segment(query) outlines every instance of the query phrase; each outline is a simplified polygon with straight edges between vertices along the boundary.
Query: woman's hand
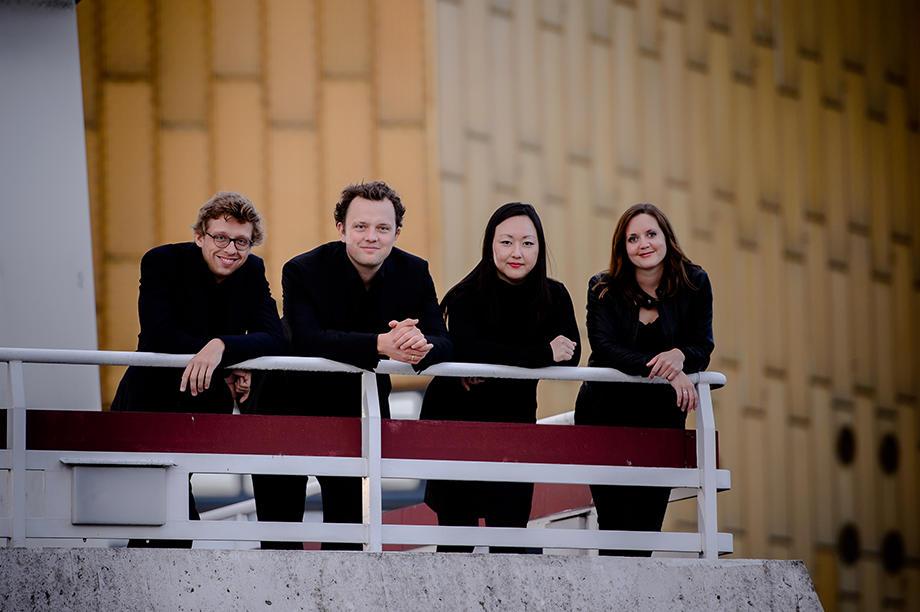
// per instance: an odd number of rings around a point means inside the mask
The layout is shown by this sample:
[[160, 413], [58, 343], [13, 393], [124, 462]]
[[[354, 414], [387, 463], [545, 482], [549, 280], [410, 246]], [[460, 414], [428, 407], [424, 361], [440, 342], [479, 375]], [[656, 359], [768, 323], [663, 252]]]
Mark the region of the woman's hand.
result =
[[677, 404], [682, 411], [696, 410], [699, 402], [698, 396], [694, 386], [685, 373], [679, 372], [670, 382], [671, 386], [675, 389], [677, 397]]
[[482, 383], [486, 379], [478, 377], [461, 377], [461, 384], [466, 391], [470, 391], [470, 386]]
[[683, 364], [685, 359], [684, 355], [679, 349], [675, 348], [661, 353], [652, 358], [646, 365], [652, 368], [648, 379], [658, 376], [672, 382], [676, 376], [682, 372]]
[[553, 358], [554, 362], [561, 362], [570, 360], [573, 356], [576, 343], [561, 335], [559, 335], [550, 343], [553, 353]]

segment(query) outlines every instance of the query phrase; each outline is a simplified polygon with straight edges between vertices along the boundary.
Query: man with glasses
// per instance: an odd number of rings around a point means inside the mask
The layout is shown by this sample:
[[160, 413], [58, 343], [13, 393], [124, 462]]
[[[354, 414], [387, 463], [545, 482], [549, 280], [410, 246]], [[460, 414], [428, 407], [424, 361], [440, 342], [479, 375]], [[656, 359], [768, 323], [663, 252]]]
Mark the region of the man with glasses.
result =
[[[264, 235], [262, 218], [248, 199], [234, 192], [219, 192], [201, 208], [194, 226], [194, 242], [164, 245], [148, 251], [142, 259], [138, 307], [140, 323], [137, 351], [194, 355], [184, 370], [171, 368], [129, 367], [120, 383], [111, 407], [112, 411], [136, 411], [232, 414], [235, 400], [245, 401], [249, 393], [250, 373], [239, 370], [226, 371], [227, 366], [263, 355], [284, 355], [285, 341], [275, 301], [271, 295], [263, 261], [251, 253], [251, 248], [261, 243]], [[192, 542], [150, 541], [145, 545], [190, 547]], [[190, 518], [199, 518], [190, 491]], [[129, 545], [143, 546], [146, 542], [132, 540]]]
[[[322, 245], [289, 261], [282, 270], [284, 327], [289, 334], [292, 354], [307, 357], [322, 357], [372, 371], [383, 357], [410, 364], [418, 371], [451, 358], [453, 348], [441, 313], [427, 261], [394, 247], [401, 230], [405, 208], [397, 192], [381, 181], [349, 185], [342, 192], [334, 214], [340, 240]], [[361, 417], [362, 394], [360, 374], [270, 372], [255, 411], [264, 414], [291, 414], [315, 416]], [[302, 521], [304, 509], [306, 476], [253, 475], [258, 518], [263, 521]], [[324, 523], [362, 523], [362, 491], [360, 478], [320, 476]], [[381, 417], [389, 418], [388, 396], [392, 385], [387, 375], [377, 375]], [[322, 549], [362, 549], [360, 544], [323, 543]], [[302, 548], [297, 543], [263, 542], [263, 548]]]

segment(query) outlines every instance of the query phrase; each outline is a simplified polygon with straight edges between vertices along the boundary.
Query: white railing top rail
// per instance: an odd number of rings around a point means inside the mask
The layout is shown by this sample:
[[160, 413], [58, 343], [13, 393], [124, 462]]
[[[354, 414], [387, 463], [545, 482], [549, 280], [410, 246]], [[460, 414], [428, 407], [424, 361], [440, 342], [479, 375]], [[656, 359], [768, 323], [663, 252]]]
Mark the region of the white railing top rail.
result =
[[[687, 471], [698, 473], [690, 487], [697, 488], [699, 527], [698, 534], [646, 534], [618, 532], [579, 534], [520, 533], [551, 530], [517, 530], [381, 525], [381, 477], [442, 477], [449, 473], [454, 479], [474, 479], [475, 462], [458, 462], [382, 459], [381, 454], [381, 428], [375, 376], [364, 376], [364, 408], [362, 426], [363, 469], [335, 466], [356, 465], [353, 458], [308, 458], [311, 466], [324, 465], [325, 473], [346, 471], [366, 479], [364, 541], [367, 550], [381, 550], [382, 543], [401, 544], [439, 543], [446, 544], [556, 546], [579, 548], [610, 548], [688, 550], [709, 558], [732, 550], [731, 535], [717, 533], [715, 497], [718, 479], [721, 488], [727, 488], [728, 472], [715, 469], [715, 431], [709, 390], [726, 384], [725, 376], [714, 371], [689, 375], [701, 394], [697, 423], [697, 468]], [[118, 351], [12, 348], [0, 348], [0, 362], [8, 362], [7, 408], [25, 408], [21, 363], [169, 367], [184, 367], [192, 356]], [[228, 528], [169, 519], [169, 534], [149, 528], [135, 528], [129, 537], [195, 538], [202, 539], [314, 539], [319, 529], [327, 541], [353, 541], [356, 526], [281, 526], [277, 524], [239, 524], [232, 538]], [[441, 363], [420, 372], [425, 375], [666, 384], [665, 380], [626, 375], [613, 369], [580, 367], [554, 367], [531, 369], [483, 364]], [[24, 483], [26, 457], [25, 444], [25, 419], [10, 410], [7, 416], [8, 449], [9, 460], [0, 460], [0, 469], [9, 464], [14, 482], [11, 520], [0, 517], [0, 538], [9, 538], [14, 545], [23, 545], [26, 532], [24, 516], [24, 486], [15, 486], [16, 479]], [[633, 483], [648, 477], [642, 484], [664, 486], [675, 479], [671, 468], [631, 468], [555, 465], [553, 481], [565, 481], [566, 470], [571, 470], [571, 482], [584, 482], [585, 474], [608, 474], [600, 482]], [[259, 357], [233, 366], [255, 370], [283, 370], [370, 373], [353, 366], [319, 358], [285, 357]], [[547, 464], [497, 464], [503, 480], [527, 482], [541, 481]], [[69, 531], [73, 526], [48, 520], [29, 519], [30, 537], [62, 537], [54, 529]], [[266, 473], [298, 473], [299, 468], [292, 470], [290, 457], [264, 457], [258, 468]], [[417, 374], [410, 365], [382, 359], [375, 373], [413, 376]], [[199, 466], [213, 464], [212, 456], [186, 455], [185, 472], [206, 471]], [[98, 526], [93, 529], [83, 528], [84, 537], [114, 537], [120, 528]], [[226, 470], [232, 472], [245, 462], [252, 463], [252, 456], [234, 463], [234, 455], [223, 458], [233, 464]], [[100, 453], [87, 453], [95, 461]]]

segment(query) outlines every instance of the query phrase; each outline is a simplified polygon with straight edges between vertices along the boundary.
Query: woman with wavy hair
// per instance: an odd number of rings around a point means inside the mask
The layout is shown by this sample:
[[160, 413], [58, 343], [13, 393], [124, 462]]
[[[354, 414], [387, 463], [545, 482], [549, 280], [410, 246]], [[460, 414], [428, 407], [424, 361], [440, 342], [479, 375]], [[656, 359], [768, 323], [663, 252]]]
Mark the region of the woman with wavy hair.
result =
[[[546, 245], [542, 224], [534, 208], [530, 204], [508, 203], [496, 210], [487, 225], [483, 239], [481, 260], [471, 272], [448, 292], [441, 303], [453, 344], [455, 361], [506, 365], [531, 368], [558, 365], [577, 366], [580, 356], [579, 333], [570, 296], [562, 283], [547, 277]], [[423, 403], [421, 419], [525, 423], [535, 423], [537, 404], [537, 380], [525, 380], [437, 377], [429, 384]], [[526, 527], [531, 511], [533, 483], [428, 481], [425, 502], [438, 513], [439, 526], [477, 526], [479, 518], [484, 518], [487, 526], [504, 527]], [[474, 547], [438, 546], [439, 552], [471, 552]], [[519, 548], [493, 548], [492, 552], [524, 552]]]
[[[687, 412], [698, 407], [698, 395], [687, 374], [706, 370], [714, 347], [712, 329], [712, 289], [706, 272], [683, 253], [670, 222], [662, 211], [653, 205], [645, 203], [632, 206], [621, 216], [613, 236], [610, 265], [607, 270], [594, 276], [588, 283], [587, 330], [591, 351], [589, 366], [614, 368], [626, 374], [665, 378], [669, 384], [643, 385], [632, 383], [584, 382], [580, 390], [576, 403], [575, 421], [581, 425], [595, 425], [684, 429]], [[661, 531], [670, 489], [658, 487], [624, 487], [591, 485], [597, 513], [599, 529], [610, 530]], [[608, 555], [649, 556], [649, 551], [600, 551]]]

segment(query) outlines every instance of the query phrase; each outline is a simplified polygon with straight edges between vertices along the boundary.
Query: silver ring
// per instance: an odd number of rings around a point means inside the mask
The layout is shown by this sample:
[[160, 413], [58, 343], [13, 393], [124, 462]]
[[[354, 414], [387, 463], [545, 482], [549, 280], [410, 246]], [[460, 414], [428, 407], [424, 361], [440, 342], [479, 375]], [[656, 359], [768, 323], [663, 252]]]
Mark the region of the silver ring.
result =
[[689, 392], [685, 391], [684, 390], [683, 395], [688, 395], [688, 393]]

